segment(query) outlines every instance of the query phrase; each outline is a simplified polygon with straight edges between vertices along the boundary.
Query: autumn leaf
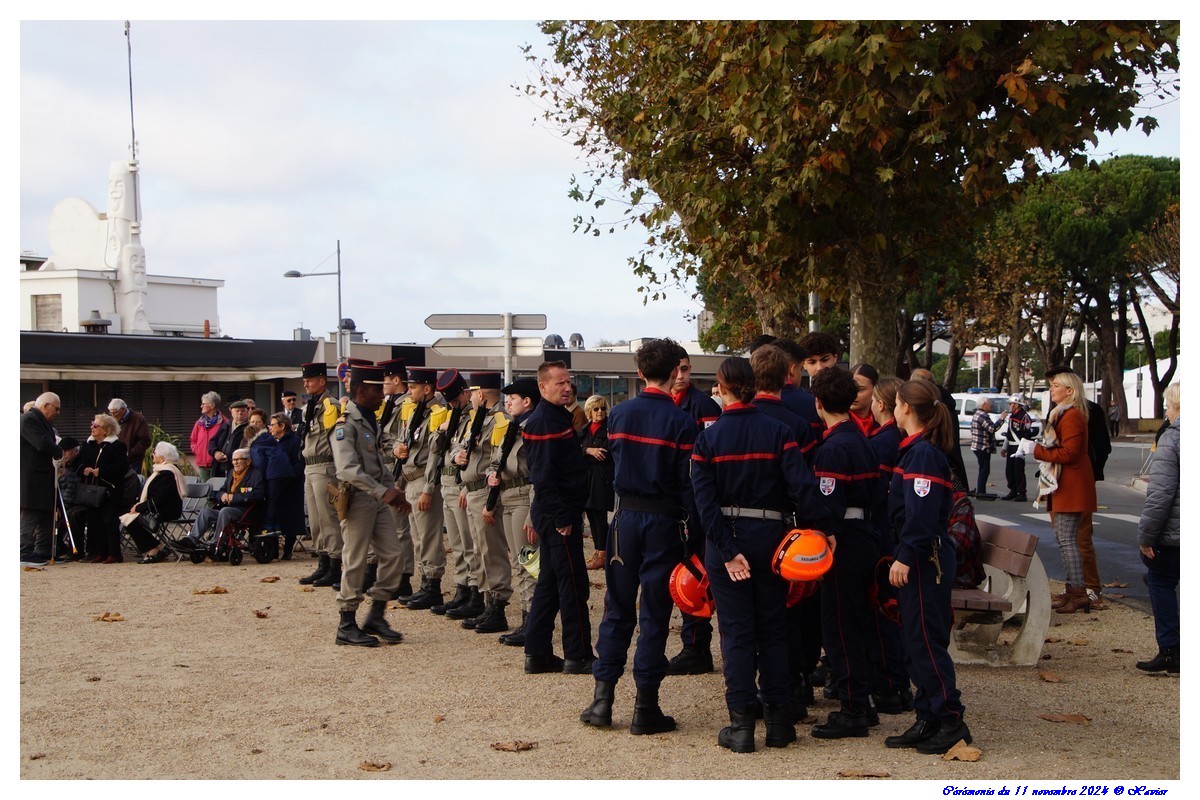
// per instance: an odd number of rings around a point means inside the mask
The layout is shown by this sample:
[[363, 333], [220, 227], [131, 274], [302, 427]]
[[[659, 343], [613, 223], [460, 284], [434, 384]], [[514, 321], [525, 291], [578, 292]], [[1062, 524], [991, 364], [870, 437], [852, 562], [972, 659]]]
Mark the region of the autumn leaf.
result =
[[271, 583], [278, 582], [281, 578], [278, 576], [268, 576], [260, 579], [260, 582], [265, 583]]
[[126, 619], [118, 612], [112, 612], [106, 611], [102, 614], [94, 618], [94, 621], [107, 622], [122, 622]]
[[981, 750], [975, 747], [967, 745], [964, 740], [958, 740], [960, 741], [942, 756], [943, 761], [957, 760], [967, 762], [974, 762], [979, 760], [982, 754]]
[[224, 594], [228, 593], [228, 590], [220, 586], [215, 586], [211, 589], [201, 590], [193, 590], [192, 594], [195, 595], [218, 594]]
[[392, 768], [390, 762], [374, 761], [364, 761], [359, 764], [358, 768], [364, 771], [375, 772], [388, 771]]
[[433, 717], [434, 723], [440, 723], [445, 720], [445, 716], [441, 714], [438, 714]]
[[1060, 714], [1045, 713], [1037, 715], [1042, 719], [1053, 722], [1060, 722], [1076, 724], [1089, 724], [1091, 720], [1087, 716], [1079, 714]]
[[89, 676], [86, 680], [89, 682], [98, 682], [102, 679], [98, 676]]
[[302, 592], [313, 592], [316, 590], [310, 586], [302, 586], [298, 588]]
[[848, 770], [838, 771], [839, 777], [854, 778], [887, 778], [891, 777], [889, 772], [883, 771], [870, 771]]
[[1114, 653], [1128, 654], [1132, 654], [1134, 652], [1128, 649], [1120, 648], [1114, 648], [1110, 651]]
[[533, 749], [537, 747], [539, 743], [519, 740], [515, 740], [510, 742], [497, 742], [490, 745], [492, 749], [499, 751], [510, 752], [519, 752]]
[[1047, 643], [1058, 643], [1064, 640], [1060, 637], [1051, 636], [1047, 637], [1043, 640]]
[[1103, 588], [1128, 588], [1129, 584], [1127, 583], [1117, 582], [1116, 581], [1112, 582], [1103, 584]]
[[263, 619], [268, 618], [268, 614], [266, 610], [261, 610], [255, 609], [254, 613], [257, 618]]
[[1040, 670], [1038, 674], [1042, 681], [1053, 683], [1057, 683], [1061, 682], [1061, 678], [1056, 673], [1045, 670]]
[[1075, 640], [1071, 640], [1067, 643], [1074, 646], [1086, 646], [1090, 644], [1089, 640], [1085, 639], [1079, 639]]
[[44, 568], [28, 566], [23, 567], [23, 571], [27, 572], [34, 571], [44, 571]]

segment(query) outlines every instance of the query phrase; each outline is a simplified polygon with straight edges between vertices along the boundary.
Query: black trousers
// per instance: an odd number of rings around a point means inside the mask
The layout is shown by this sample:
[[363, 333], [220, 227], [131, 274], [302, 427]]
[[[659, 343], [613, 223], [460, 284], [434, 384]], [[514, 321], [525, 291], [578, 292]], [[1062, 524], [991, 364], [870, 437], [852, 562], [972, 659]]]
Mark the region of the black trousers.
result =
[[1006, 456], [1006, 461], [1005, 472], [1009, 493], [1021, 496], [1027, 495], [1026, 472], [1025, 459], [1021, 458], [1012, 458]]
[[588, 603], [590, 588], [583, 552], [582, 516], [572, 523], [570, 534], [564, 537], [547, 521], [535, 525], [539, 540], [539, 577], [534, 590], [526, 626], [525, 654], [530, 655], [549, 655], [553, 653], [552, 639], [556, 616], [561, 616], [564, 657], [572, 659], [587, 659], [593, 656]]

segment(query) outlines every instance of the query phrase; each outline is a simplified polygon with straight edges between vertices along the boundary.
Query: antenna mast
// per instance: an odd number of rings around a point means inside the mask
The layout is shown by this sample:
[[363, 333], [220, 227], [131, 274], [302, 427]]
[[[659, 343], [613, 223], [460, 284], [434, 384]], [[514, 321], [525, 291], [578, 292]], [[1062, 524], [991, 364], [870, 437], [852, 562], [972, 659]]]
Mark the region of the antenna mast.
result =
[[137, 143], [134, 125], [133, 89], [132, 78], [132, 60], [130, 27], [130, 23], [127, 19], [125, 22], [125, 35], [127, 39], [127, 58], [129, 82], [130, 111], [131, 131], [131, 148], [132, 160], [137, 161]]

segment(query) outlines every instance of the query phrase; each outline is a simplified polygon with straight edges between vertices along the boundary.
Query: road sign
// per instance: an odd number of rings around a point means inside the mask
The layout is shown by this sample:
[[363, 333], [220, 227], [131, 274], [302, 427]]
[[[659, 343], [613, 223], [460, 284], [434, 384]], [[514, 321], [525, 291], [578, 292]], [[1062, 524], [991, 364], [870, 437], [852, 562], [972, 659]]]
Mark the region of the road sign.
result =
[[[432, 330], [503, 330], [505, 326], [505, 314], [432, 314], [425, 319], [425, 325]], [[512, 330], [545, 330], [547, 326], [547, 317], [543, 314], [512, 314]]]
[[[496, 337], [446, 337], [436, 340], [431, 346], [439, 355], [454, 356], [463, 356], [496, 357], [505, 355], [505, 336]], [[543, 339], [536, 337], [515, 337], [511, 340], [513, 344], [512, 354], [516, 356], [543, 356]]]

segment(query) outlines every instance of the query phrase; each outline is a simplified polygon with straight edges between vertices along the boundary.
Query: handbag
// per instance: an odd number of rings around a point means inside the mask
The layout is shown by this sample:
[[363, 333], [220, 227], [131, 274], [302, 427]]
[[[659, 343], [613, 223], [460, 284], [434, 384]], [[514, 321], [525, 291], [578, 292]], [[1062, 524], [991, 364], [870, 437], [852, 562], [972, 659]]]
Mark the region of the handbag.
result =
[[150, 532], [156, 532], [161, 522], [160, 515], [151, 503], [148, 510], [140, 512], [139, 517], [144, 527]]
[[92, 483], [81, 483], [77, 485], [76, 494], [76, 504], [91, 508], [98, 508], [102, 506], [107, 498], [108, 492], [107, 488], [98, 484]]

